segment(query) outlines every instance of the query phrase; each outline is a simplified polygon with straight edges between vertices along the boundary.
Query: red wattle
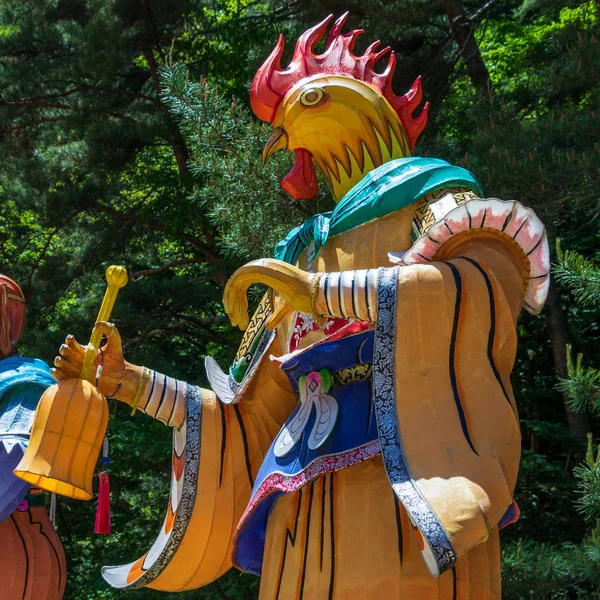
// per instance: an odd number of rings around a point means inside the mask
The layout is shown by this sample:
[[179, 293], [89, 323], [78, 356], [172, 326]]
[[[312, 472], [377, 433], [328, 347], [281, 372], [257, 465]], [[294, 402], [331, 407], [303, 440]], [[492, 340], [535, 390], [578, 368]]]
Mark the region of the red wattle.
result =
[[295, 150], [296, 157], [293, 167], [285, 177], [281, 180], [280, 184], [283, 190], [290, 194], [294, 200], [310, 200], [315, 196], [318, 188], [318, 183], [315, 168], [312, 159], [312, 154], [306, 149], [300, 148]]

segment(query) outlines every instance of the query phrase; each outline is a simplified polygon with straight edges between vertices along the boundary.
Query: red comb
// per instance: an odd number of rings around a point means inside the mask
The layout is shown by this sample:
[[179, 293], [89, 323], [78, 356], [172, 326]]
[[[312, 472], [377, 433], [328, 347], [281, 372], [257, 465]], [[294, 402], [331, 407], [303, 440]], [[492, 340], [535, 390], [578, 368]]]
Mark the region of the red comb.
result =
[[[392, 89], [392, 80], [396, 64], [396, 57], [389, 47], [376, 51], [380, 41], [372, 43], [362, 56], [354, 56], [353, 51], [356, 39], [364, 30], [356, 30], [345, 33], [340, 33], [348, 17], [348, 11], [334, 22], [328, 37], [324, 52], [316, 56], [313, 51], [316, 44], [322, 40], [333, 15], [330, 15], [314, 27], [304, 32], [297, 41], [291, 61], [287, 68], [282, 69], [280, 62], [284, 47], [284, 39], [281, 35], [271, 54], [257, 72], [253, 81], [250, 94], [252, 110], [260, 120], [273, 123], [278, 107], [288, 91], [298, 82], [307, 77], [318, 74], [347, 76], [364, 82], [372, 86], [383, 95], [397, 113], [408, 136], [411, 150], [413, 149], [418, 137], [426, 125], [429, 103], [426, 103], [418, 117], [414, 118], [412, 114], [422, 99], [421, 78], [417, 78], [408, 92], [402, 96], [396, 96]], [[388, 65], [382, 73], [377, 73], [374, 69], [376, 62], [389, 52]]]

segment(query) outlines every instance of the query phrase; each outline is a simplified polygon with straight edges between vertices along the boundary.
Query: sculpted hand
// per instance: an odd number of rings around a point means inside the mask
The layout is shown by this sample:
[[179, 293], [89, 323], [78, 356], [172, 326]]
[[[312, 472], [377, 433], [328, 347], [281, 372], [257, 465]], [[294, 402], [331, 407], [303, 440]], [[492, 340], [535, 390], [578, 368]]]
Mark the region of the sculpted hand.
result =
[[247, 263], [235, 272], [230, 278], [226, 286], [223, 299], [224, 307], [233, 325], [245, 330], [249, 323], [248, 310], [247, 291], [251, 284], [258, 283], [265, 284], [282, 296], [286, 303], [276, 311], [270, 321], [270, 329], [291, 309], [301, 312], [310, 314], [312, 310], [310, 296], [314, 275], [282, 261], [271, 259], [262, 259]]
[[[94, 378], [89, 381], [96, 385], [95, 377], [97, 366], [102, 363], [101, 375], [98, 385], [99, 390], [106, 396], [131, 404], [140, 380], [142, 368], [128, 363], [123, 357], [121, 337], [115, 326], [107, 322], [99, 322], [94, 325], [94, 330], [98, 330], [106, 336], [107, 342], [98, 354], [94, 368]], [[85, 353], [85, 347], [78, 343], [72, 335], [68, 335], [64, 344], [60, 347], [59, 354], [54, 361], [53, 376], [58, 379], [78, 378], [81, 370]]]

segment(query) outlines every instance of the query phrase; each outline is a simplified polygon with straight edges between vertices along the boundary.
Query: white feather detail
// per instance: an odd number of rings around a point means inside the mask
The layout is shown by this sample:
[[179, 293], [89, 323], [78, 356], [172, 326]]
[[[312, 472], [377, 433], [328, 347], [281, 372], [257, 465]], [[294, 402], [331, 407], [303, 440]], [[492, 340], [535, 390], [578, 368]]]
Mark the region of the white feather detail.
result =
[[338, 403], [332, 396], [322, 393], [319, 387], [319, 393], [313, 394], [312, 399], [316, 408], [316, 419], [308, 440], [308, 447], [313, 450], [319, 448], [327, 439], [336, 423], [338, 411]]
[[205, 356], [205, 367], [207, 377], [212, 389], [223, 404], [234, 404], [240, 401], [239, 400], [233, 390], [231, 389], [228, 375], [223, 371], [215, 360], [210, 356]]
[[280, 458], [288, 454], [300, 439], [308, 422], [313, 403], [316, 409], [316, 419], [308, 439], [308, 447], [312, 450], [318, 449], [327, 439], [336, 423], [339, 408], [336, 399], [323, 392], [323, 383], [320, 373], [313, 372], [299, 381], [300, 407], [295, 416], [283, 427], [276, 440], [273, 451], [276, 457]]

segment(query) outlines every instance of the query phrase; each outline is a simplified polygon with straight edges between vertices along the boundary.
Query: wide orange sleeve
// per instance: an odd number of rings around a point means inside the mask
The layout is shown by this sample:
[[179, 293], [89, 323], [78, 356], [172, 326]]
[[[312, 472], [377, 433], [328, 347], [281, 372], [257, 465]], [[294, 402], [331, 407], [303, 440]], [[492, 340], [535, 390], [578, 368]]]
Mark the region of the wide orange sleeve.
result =
[[188, 416], [181, 429], [174, 431], [172, 484], [171, 495], [164, 524], [152, 548], [137, 561], [116, 567], [104, 567], [103, 576], [113, 586], [119, 588], [148, 587], [164, 591], [175, 592], [199, 588], [215, 580], [231, 568], [232, 543], [237, 524], [248, 502], [256, 474], [271, 443], [295, 405], [296, 400], [284, 375], [273, 362], [265, 360], [239, 405], [223, 405], [212, 391], [188, 386], [186, 397]]
[[510, 380], [517, 344], [515, 324], [525, 290], [523, 274], [506, 251], [472, 245], [445, 261], [399, 269], [396, 311], [395, 376], [397, 416], [406, 459], [416, 485], [446, 531], [459, 558], [476, 544], [486, 540], [511, 505], [520, 459], [520, 428]]

